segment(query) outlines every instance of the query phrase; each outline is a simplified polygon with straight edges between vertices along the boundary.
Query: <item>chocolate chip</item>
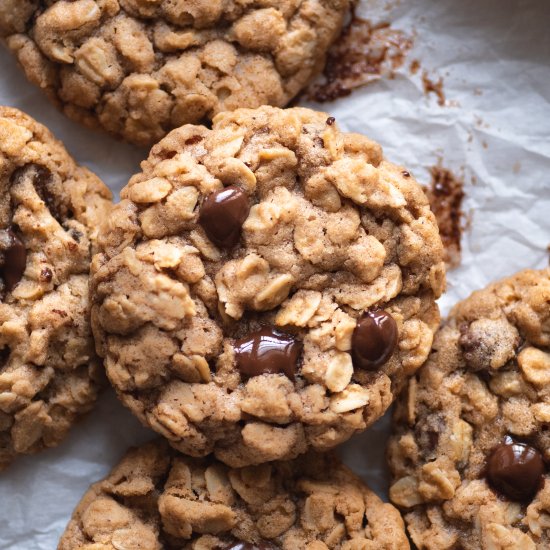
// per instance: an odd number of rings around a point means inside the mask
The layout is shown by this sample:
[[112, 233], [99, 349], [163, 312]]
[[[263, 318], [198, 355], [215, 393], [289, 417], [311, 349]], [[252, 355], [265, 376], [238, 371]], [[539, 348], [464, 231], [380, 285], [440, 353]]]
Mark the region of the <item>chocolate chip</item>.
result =
[[48, 194], [47, 189], [48, 184], [52, 177], [52, 174], [50, 170], [44, 166], [32, 163], [21, 167], [14, 171], [11, 177], [12, 182], [17, 183], [27, 178], [31, 178], [31, 182], [34, 187], [41, 198], [49, 208], [54, 199]]
[[240, 238], [242, 226], [248, 215], [250, 207], [247, 195], [239, 187], [233, 186], [229, 186], [208, 196], [204, 201], [200, 210], [198, 222], [203, 228], [210, 240], [219, 247], [224, 248], [230, 248], [236, 245]]
[[410, 173], [408, 171], [404, 170], [403, 172], [402, 170], [402, 176], [406, 178], [409, 178], [410, 177]]
[[46, 267], [41, 270], [40, 276], [40, 280], [44, 282], [51, 282], [53, 275], [52, 270]]
[[11, 176], [11, 181], [16, 183], [28, 178], [39, 196], [44, 202], [53, 217], [62, 225], [65, 220], [72, 215], [68, 208], [61, 200], [58, 193], [54, 190], [56, 184], [52, 173], [48, 168], [38, 164], [31, 163], [17, 169]]
[[18, 284], [22, 277], [26, 268], [26, 261], [27, 255], [25, 247], [23, 243], [13, 230], [2, 231], [0, 242], [1, 251], [0, 258], [0, 274], [3, 280], [7, 291], [12, 291], [14, 287]]
[[514, 501], [527, 501], [532, 499], [541, 486], [545, 468], [541, 453], [531, 446], [513, 440], [510, 436], [506, 436], [503, 442], [493, 449], [487, 460], [487, 477], [490, 484], [500, 493]]
[[244, 375], [251, 377], [267, 373], [274, 374], [283, 373], [293, 381], [302, 347], [302, 344], [291, 335], [280, 331], [273, 327], [265, 327], [241, 339], [236, 341], [234, 348], [238, 370]]
[[273, 544], [264, 542], [255, 543], [241, 542], [234, 542], [227, 545], [218, 547], [221, 550], [275, 550], [276, 548]]
[[397, 344], [398, 332], [396, 322], [388, 312], [381, 310], [366, 312], [358, 322], [352, 336], [352, 354], [354, 365], [360, 368], [368, 370], [373, 370], [379, 367], [389, 360]]
[[333, 117], [328, 117], [326, 121], [326, 124], [330, 126], [334, 124], [336, 119]]

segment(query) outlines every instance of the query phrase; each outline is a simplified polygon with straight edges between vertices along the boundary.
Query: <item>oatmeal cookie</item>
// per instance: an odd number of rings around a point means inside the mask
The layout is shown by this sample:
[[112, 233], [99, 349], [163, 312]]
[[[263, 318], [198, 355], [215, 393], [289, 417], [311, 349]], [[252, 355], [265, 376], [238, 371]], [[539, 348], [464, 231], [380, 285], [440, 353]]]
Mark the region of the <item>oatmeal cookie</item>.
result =
[[339, 33], [349, 5], [348, 0], [79, 0], [3, 0], [0, 4], [0, 33], [22, 66], [29, 80], [38, 86], [71, 118], [92, 127], [100, 127], [117, 137], [139, 145], [152, 145], [172, 129], [188, 123], [198, 123], [210, 119], [219, 112], [244, 107], [254, 108], [263, 105], [285, 106], [322, 69], [328, 48]]
[[92, 263], [92, 322], [99, 353], [105, 358], [108, 375], [123, 402], [145, 423], [169, 439], [178, 450], [199, 457], [214, 451], [219, 459], [234, 467], [297, 456], [311, 447], [321, 451], [335, 446], [381, 417], [404, 382], [426, 360], [440, 316], [435, 302], [445, 282], [441, 240], [425, 195], [409, 173], [383, 159], [380, 147], [363, 136], [341, 133], [332, 117], [306, 109], [261, 108], [217, 115], [212, 129], [188, 125], [174, 131], [153, 148], [140, 173], [131, 179], [99, 239], [101, 252]]
[[224, 550], [405, 550], [409, 548], [401, 516], [392, 505], [384, 503], [357, 477], [333, 456], [310, 453], [293, 462], [282, 462], [232, 469], [214, 460], [190, 458], [175, 452], [164, 442], [158, 441], [131, 450], [104, 480], [92, 485], [77, 507], [58, 546], [58, 550], [159, 550], [163, 549]]
[[93, 244], [96, 240], [98, 223], [106, 216], [111, 204], [109, 191], [97, 177], [85, 168], [76, 165], [61, 143], [55, 140], [48, 130], [28, 116], [12, 108], [0, 107], [0, 296], [0, 470], [4, 468], [19, 454], [33, 453], [58, 444], [77, 417], [91, 407], [96, 397], [100, 364], [94, 350], [89, 320], [88, 276]]
[[396, 407], [394, 431], [389, 447], [389, 459], [394, 478], [390, 493], [392, 501], [405, 510], [409, 533], [419, 549], [438, 550], [491, 550], [496, 549], [541, 550], [550, 548], [550, 485], [547, 465], [550, 456], [550, 269], [540, 271], [524, 271], [476, 292], [455, 307], [435, 338], [433, 350], [427, 363], [409, 382]]

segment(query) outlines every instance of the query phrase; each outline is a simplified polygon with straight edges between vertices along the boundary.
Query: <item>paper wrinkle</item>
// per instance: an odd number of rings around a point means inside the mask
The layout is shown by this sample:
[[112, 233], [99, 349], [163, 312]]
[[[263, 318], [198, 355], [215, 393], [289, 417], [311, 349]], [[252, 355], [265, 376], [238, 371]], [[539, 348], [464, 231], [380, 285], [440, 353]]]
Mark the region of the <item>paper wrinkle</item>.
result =
[[[466, 197], [463, 208], [471, 226], [463, 235], [463, 263], [448, 275], [448, 292], [439, 302], [445, 312], [460, 299], [491, 281], [527, 267], [540, 268], [547, 265], [550, 236], [550, 37], [547, 23], [550, 18], [550, 3], [537, 0], [465, 0], [461, 2], [435, 2], [428, 0], [395, 3], [388, 12], [386, 0], [361, 2], [361, 15], [376, 21], [379, 16], [415, 37], [415, 45], [395, 79], [377, 81], [334, 103], [315, 106], [335, 116], [342, 130], [362, 132], [383, 145], [387, 158], [408, 168], [421, 182], [430, 183], [429, 167], [438, 163], [464, 177]], [[111, 389], [103, 394], [96, 409], [79, 424], [61, 446], [33, 457], [20, 458], [0, 476], [0, 550], [54, 550], [74, 508], [89, 485], [108, 473], [128, 447], [154, 437], [116, 399]], [[117, 193], [146, 156], [146, 152], [82, 128], [62, 117], [24, 77], [4, 50], [0, 57], [0, 102], [23, 109], [50, 128], [77, 160], [99, 174]], [[388, 414], [365, 433], [342, 446], [342, 456], [380, 495], [387, 495], [387, 471], [384, 465], [385, 441], [390, 427]], [[439, 107], [435, 94], [424, 96], [421, 79], [423, 69], [434, 82], [443, 75], [443, 89], [450, 106]], [[420, 70], [412, 77], [407, 68], [413, 59], [420, 60]]]

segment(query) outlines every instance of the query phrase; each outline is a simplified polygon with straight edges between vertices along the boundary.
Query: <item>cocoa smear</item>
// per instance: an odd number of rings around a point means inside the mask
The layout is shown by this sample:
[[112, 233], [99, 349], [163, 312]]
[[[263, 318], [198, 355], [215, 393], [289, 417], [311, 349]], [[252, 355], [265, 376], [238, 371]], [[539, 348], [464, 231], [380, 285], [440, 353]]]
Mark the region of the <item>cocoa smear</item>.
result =
[[458, 267], [461, 260], [461, 238], [464, 227], [464, 215], [462, 209], [462, 204], [465, 194], [463, 188], [464, 184], [463, 179], [456, 176], [449, 170], [440, 164], [430, 168], [431, 178], [431, 183], [425, 190], [429, 200], [431, 208], [435, 215], [438, 223], [440, 233], [445, 249], [445, 261], [450, 268]]
[[356, 89], [384, 77], [392, 78], [396, 70], [404, 64], [406, 55], [413, 45], [413, 39], [400, 30], [392, 29], [389, 22], [374, 24], [371, 21], [358, 17], [353, 6], [350, 21], [344, 28], [340, 37], [328, 52], [326, 65], [320, 82], [315, 83], [305, 92], [310, 101], [325, 102], [348, 96]]
[[438, 105], [445, 106], [446, 102], [446, 98], [443, 89], [443, 77], [439, 77], [439, 79], [435, 82], [429, 78], [427, 71], [423, 71], [422, 76], [422, 81], [424, 93], [427, 97], [431, 93], [436, 94], [438, 101]]

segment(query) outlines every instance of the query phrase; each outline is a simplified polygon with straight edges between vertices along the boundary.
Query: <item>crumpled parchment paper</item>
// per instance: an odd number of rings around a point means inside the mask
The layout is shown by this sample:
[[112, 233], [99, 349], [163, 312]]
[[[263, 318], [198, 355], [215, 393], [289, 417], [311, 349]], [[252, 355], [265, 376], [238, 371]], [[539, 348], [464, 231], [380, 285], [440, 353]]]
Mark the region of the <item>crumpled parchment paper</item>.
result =
[[[375, 21], [385, 20], [416, 39], [407, 60], [419, 59], [422, 70], [412, 76], [407, 62], [393, 79], [383, 78], [334, 103], [314, 106], [330, 112], [343, 129], [363, 133], [383, 144], [387, 158], [406, 166], [421, 181], [429, 183], [429, 167], [440, 162], [455, 173], [464, 175], [466, 198], [463, 206], [470, 226], [463, 236], [463, 263], [448, 274], [448, 293], [439, 301], [443, 312], [474, 289], [525, 267], [539, 268], [547, 265], [550, 230], [550, 3], [544, 0], [471, 0], [449, 1], [417, 0], [405, 2], [364, 0], [360, 6], [360, 15]], [[61, 446], [33, 457], [22, 457], [0, 476], [0, 550], [54, 550], [73, 510], [89, 484], [106, 475], [128, 446], [150, 439], [154, 435], [142, 427], [108, 390], [102, 395], [96, 409], [71, 431], [71, 435]], [[27, 82], [6, 50], [0, 53], [0, 103], [18, 107], [48, 126], [65, 144], [76, 159], [99, 174], [114, 191], [119, 191], [147, 153], [82, 128], [63, 117]], [[387, 475], [384, 465], [385, 441], [389, 427], [388, 415], [367, 432], [344, 445], [340, 451], [348, 464], [364, 477], [380, 495], [387, 495]], [[444, 79], [445, 106], [438, 105], [436, 95], [424, 95], [421, 74], [424, 69], [432, 80]]]

